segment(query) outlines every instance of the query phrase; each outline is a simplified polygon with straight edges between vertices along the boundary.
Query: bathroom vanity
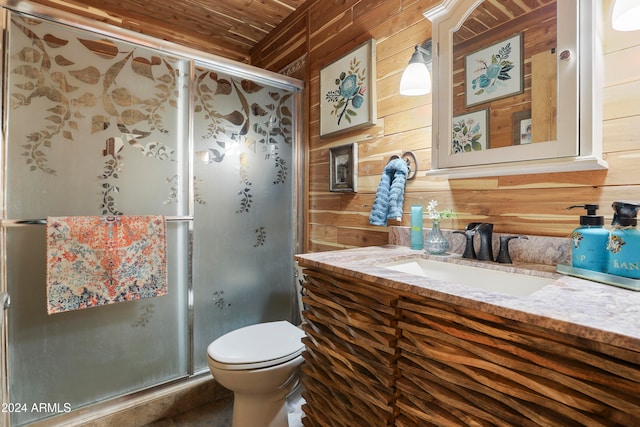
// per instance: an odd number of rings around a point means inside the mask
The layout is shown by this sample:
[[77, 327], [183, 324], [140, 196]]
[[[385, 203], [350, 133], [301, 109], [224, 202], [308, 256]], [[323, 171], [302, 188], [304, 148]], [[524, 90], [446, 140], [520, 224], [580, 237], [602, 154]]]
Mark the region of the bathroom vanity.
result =
[[[300, 255], [296, 257], [304, 272], [306, 352], [303, 367], [305, 426], [341, 426], [347, 421], [349, 426], [536, 425], [640, 425], [640, 293], [555, 273], [555, 265], [505, 264], [462, 259], [459, 254], [439, 258], [401, 246], [389, 245]], [[476, 287], [434, 278], [404, 267], [421, 259], [461, 266], [472, 266], [513, 275], [512, 286], [517, 289], [522, 273], [541, 285], [519, 294], [487, 289], [481, 282]]]

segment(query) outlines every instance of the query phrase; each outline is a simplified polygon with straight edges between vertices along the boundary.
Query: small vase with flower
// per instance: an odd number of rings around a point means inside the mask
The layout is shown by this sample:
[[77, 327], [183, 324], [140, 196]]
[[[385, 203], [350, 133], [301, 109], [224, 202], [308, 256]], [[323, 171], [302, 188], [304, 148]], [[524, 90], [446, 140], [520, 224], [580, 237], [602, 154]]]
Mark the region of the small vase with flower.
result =
[[445, 254], [449, 248], [449, 243], [443, 234], [440, 228], [440, 224], [441, 220], [455, 217], [455, 213], [451, 210], [438, 211], [437, 208], [438, 202], [432, 199], [427, 206], [427, 216], [432, 222], [432, 226], [424, 242], [424, 248], [427, 253], [437, 255]]

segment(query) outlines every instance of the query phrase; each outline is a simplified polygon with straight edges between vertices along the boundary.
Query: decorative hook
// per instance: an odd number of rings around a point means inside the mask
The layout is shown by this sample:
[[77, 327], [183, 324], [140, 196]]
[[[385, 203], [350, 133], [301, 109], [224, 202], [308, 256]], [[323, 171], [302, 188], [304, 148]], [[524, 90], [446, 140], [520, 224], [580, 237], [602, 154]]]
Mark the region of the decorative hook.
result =
[[[409, 172], [407, 176], [407, 180], [411, 180], [415, 178], [418, 170], [417, 164], [417, 160], [415, 155], [412, 151], [408, 151], [400, 155], [391, 155], [390, 160], [398, 159], [402, 158], [406, 162]], [[412, 170], [412, 164], [416, 166]]]

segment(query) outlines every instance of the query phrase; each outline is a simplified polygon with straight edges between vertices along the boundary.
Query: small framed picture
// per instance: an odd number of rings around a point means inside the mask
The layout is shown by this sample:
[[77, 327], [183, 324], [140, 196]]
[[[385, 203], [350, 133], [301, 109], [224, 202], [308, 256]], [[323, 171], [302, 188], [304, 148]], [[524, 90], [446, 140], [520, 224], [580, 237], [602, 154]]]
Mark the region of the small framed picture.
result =
[[523, 80], [523, 34], [519, 33], [511, 37], [470, 54], [465, 57], [465, 108], [498, 99], [524, 92]]
[[532, 127], [531, 110], [526, 110], [513, 113], [513, 145], [521, 145], [528, 144], [532, 142]]
[[333, 147], [329, 149], [330, 177], [330, 192], [357, 192], [357, 144], [354, 143], [337, 147]]
[[453, 117], [452, 124], [452, 131], [451, 154], [454, 154], [486, 150], [489, 146], [489, 137], [488, 130], [489, 128], [488, 109], [481, 110]]
[[320, 137], [326, 137], [336, 135], [348, 131], [376, 125], [377, 116], [376, 79], [376, 39], [370, 39], [355, 49], [331, 63], [323, 67], [320, 71]]

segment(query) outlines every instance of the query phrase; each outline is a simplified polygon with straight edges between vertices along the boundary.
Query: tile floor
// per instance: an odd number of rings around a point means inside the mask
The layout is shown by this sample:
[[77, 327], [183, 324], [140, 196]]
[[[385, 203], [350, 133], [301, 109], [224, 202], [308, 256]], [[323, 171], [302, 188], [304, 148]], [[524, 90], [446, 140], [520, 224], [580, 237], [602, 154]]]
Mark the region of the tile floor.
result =
[[145, 427], [230, 427], [231, 425], [233, 399], [227, 398], [198, 407], [183, 413], [162, 419], [146, 425]]
[[[180, 414], [165, 418], [146, 425], [145, 427], [231, 427], [233, 399], [231, 396], [193, 409]], [[301, 407], [304, 402], [300, 388], [294, 391], [287, 399], [287, 409], [289, 417], [289, 427], [303, 427], [301, 419], [303, 415]]]

